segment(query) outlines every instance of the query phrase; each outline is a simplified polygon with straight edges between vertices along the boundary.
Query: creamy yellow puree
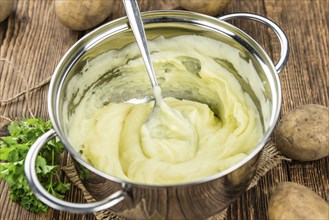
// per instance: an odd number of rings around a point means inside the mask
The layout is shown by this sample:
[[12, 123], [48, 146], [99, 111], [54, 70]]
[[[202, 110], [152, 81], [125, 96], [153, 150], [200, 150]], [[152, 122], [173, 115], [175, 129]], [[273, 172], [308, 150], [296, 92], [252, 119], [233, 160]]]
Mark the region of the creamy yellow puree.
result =
[[[95, 167], [111, 175], [138, 183], [162, 185], [192, 182], [225, 170], [245, 158], [259, 142], [263, 134], [263, 129], [258, 111], [250, 95], [244, 91], [238, 77], [216, 60], [228, 59], [240, 77], [252, 85], [255, 96], [260, 104], [259, 109], [263, 110], [268, 108], [261, 79], [255, 76], [256, 72], [250, 61], [241, 58], [238, 50], [220, 42], [202, 36], [181, 36], [168, 39], [161, 37], [150, 42], [150, 47], [155, 70], [164, 94], [170, 96], [163, 99], [166, 105], [160, 105], [156, 112], [151, 113], [154, 105], [154, 101], [143, 103], [147, 98], [152, 96], [152, 89], [136, 44], [130, 45], [120, 50], [110, 51], [87, 62], [81, 73], [74, 76], [69, 83], [66, 100], [64, 104], [64, 112], [69, 112], [66, 116], [66, 130], [70, 143]], [[116, 75], [104, 82], [98, 79], [105, 79], [107, 71]], [[120, 100], [120, 98], [130, 96], [129, 100]], [[178, 98], [171, 94], [180, 94]], [[267, 120], [264, 114], [262, 120]]]
[[140, 130], [141, 144], [142, 149], [145, 155], [149, 158], [172, 163], [177, 163], [186, 161], [193, 158], [197, 152], [198, 144], [198, 140], [197, 133], [194, 126], [191, 121], [186, 118], [178, 109], [172, 108], [163, 101], [161, 94], [161, 88], [155, 85], [154, 90], [155, 102], [154, 107], [146, 122], [142, 125]]

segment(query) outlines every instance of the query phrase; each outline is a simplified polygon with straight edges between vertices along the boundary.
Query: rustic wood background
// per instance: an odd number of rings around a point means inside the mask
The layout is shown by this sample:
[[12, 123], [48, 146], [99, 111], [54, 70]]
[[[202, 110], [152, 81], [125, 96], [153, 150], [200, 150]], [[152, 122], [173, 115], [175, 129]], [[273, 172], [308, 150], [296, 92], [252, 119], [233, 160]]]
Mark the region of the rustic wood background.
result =
[[[298, 106], [313, 103], [329, 106], [328, 92], [329, 46], [329, 0], [232, 0], [231, 4], [222, 14], [237, 12], [249, 12], [259, 14], [267, 17], [279, 24], [288, 36], [290, 44], [290, 56], [286, 67], [280, 75], [283, 99], [281, 116]], [[18, 0], [15, 12], [5, 21], [0, 24], [0, 99], [4, 100], [13, 96], [20, 92], [37, 85], [42, 81], [50, 77], [57, 64], [66, 51], [80, 38], [86, 33], [69, 30], [58, 21], [54, 11], [53, 0]], [[248, 219], [262, 220], [267, 218], [267, 207], [271, 192], [278, 182], [285, 181], [293, 181], [308, 186], [326, 200], [329, 201], [329, 157], [317, 161], [304, 163], [294, 161], [282, 163], [261, 179], [258, 185], [237, 199], [228, 210], [227, 220]], [[8, 189], [4, 181], [0, 181], [0, 220], [82, 219], [94, 220], [94, 215], [80, 215], [61, 212], [50, 209], [47, 214], [37, 215], [28, 212], [9, 200]], [[48, 87], [47, 85], [30, 94], [30, 103], [23, 97], [17, 101], [6, 105], [0, 105], [0, 114], [12, 119], [27, 117], [31, 117], [31, 113], [36, 117], [48, 118], [47, 111], [47, 97]], [[276, 61], [280, 50], [278, 41], [273, 33], [258, 23], [242, 20], [232, 22], [237, 26], [244, 30], [257, 40], [266, 50], [271, 57]], [[141, 10], [171, 9], [177, 6], [175, 0], [139, 0]], [[123, 16], [124, 12], [121, 0], [116, 0], [112, 7], [112, 13], [107, 21]], [[83, 202], [82, 194], [75, 187], [67, 196], [67, 201]], [[7, 120], [0, 118], [0, 136], [6, 135]], [[29, 106], [31, 112], [27, 111]]]

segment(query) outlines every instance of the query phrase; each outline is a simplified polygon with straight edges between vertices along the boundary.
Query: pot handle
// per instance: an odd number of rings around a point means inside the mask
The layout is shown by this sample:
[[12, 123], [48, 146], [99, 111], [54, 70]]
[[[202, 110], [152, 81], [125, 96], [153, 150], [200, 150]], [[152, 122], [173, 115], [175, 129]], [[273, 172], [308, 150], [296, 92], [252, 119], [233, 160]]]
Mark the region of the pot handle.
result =
[[56, 136], [56, 132], [52, 129], [40, 136], [37, 140], [30, 148], [26, 157], [24, 165], [25, 174], [30, 185], [32, 190], [40, 201], [49, 206], [55, 209], [62, 211], [66, 211], [76, 213], [87, 213], [94, 212], [106, 209], [111, 207], [122, 201], [127, 195], [125, 189], [116, 192], [110, 196], [101, 201], [85, 204], [67, 202], [59, 199], [55, 197], [45, 190], [39, 181], [35, 169], [36, 159], [40, 150], [48, 141]]
[[225, 21], [229, 20], [230, 19], [239, 19], [244, 18], [257, 21], [262, 23], [266, 25], [273, 30], [279, 39], [280, 45], [281, 45], [281, 49], [280, 58], [278, 62], [275, 66], [277, 73], [280, 73], [287, 62], [287, 61], [289, 54], [289, 45], [287, 37], [281, 28], [275, 23], [267, 18], [264, 17], [259, 15], [248, 13], [232, 13], [234, 14], [229, 14], [222, 16], [218, 17], [218, 19]]

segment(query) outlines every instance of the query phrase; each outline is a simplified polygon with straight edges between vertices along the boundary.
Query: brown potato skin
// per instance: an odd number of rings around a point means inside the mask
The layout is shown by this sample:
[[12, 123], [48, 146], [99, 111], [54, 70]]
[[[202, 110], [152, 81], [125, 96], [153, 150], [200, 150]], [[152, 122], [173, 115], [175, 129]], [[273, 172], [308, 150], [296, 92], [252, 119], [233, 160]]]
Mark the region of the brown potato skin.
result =
[[292, 159], [300, 161], [311, 161], [323, 158], [329, 155], [329, 108], [321, 105], [313, 104], [302, 106], [293, 110], [284, 116], [279, 122], [274, 132], [274, 139], [279, 150], [286, 156]]
[[113, 4], [113, 0], [55, 0], [55, 11], [58, 18], [62, 24], [73, 30], [81, 31], [83, 30], [87, 30], [100, 24], [110, 15], [111, 11], [111, 5]]
[[220, 14], [223, 10], [224, 11], [231, 1], [232, 0], [179, 0], [179, 5], [183, 8], [187, 10], [201, 13], [213, 16]]
[[276, 188], [273, 193], [269, 202], [268, 212], [269, 220], [298, 220], [312, 220], [316, 220], [321, 219], [325, 220], [329, 219], [329, 204], [317, 194], [310, 189], [302, 185], [296, 183], [290, 182], [281, 182]]
[[15, 6], [15, 4], [16, 0], [0, 0], [0, 23], [4, 21], [12, 12]]

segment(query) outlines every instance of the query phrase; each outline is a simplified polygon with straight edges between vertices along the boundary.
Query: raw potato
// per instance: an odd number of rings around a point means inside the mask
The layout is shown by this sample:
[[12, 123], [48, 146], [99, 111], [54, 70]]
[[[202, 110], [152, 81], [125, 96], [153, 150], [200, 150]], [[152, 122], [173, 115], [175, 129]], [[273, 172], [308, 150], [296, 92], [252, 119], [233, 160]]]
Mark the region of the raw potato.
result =
[[15, 6], [15, 1], [17, 0], [0, 0], [0, 23], [6, 19], [12, 12]]
[[225, 10], [228, 5], [231, 1], [232, 0], [179, 0], [179, 5], [183, 8], [187, 10], [201, 13], [213, 16], [217, 15], [221, 12]]
[[308, 220], [320, 220], [318, 219], [329, 220], [329, 204], [317, 194], [310, 189], [302, 185], [296, 183], [290, 182], [284, 182], [279, 184], [273, 193], [269, 202], [269, 206], [268, 210], [269, 220]]
[[111, 7], [113, 3], [113, 0], [55, 0], [55, 10], [56, 14], [61, 22], [66, 26], [73, 30], [77, 30], [80, 31], [89, 29], [98, 25], [106, 19], [110, 15], [111, 11]]
[[280, 121], [274, 132], [275, 141], [278, 148], [284, 155], [292, 159], [302, 161], [311, 161], [320, 159], [329, 155], [329, 109], [324, 106], [313, 104], [309, 105], [305, 105], [295, 109], [284, 116]]

